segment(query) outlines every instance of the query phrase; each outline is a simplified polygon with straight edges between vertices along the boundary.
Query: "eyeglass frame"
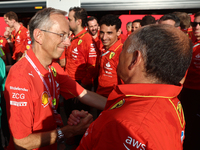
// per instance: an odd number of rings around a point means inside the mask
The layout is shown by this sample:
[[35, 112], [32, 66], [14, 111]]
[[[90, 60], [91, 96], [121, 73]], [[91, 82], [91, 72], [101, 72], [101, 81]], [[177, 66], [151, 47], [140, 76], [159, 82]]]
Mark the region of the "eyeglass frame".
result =
[[[196, 27], [198, 24], [200, 27], [200, 22], [191, 22], [192, 27]], [[195, 24], [195, 25], [194, 26], [194, 24]]]
[[[58, 33], [46, 30], [40, 29], [42, 31], [50, 33], [55, 34], [61, 37], [61, 41], [64, 42], [68, 37], [71, 42], [71, 37], [66, 34], [60, 33], [61, 34]], [[66, 36], [64, 39], [65, 34]]]

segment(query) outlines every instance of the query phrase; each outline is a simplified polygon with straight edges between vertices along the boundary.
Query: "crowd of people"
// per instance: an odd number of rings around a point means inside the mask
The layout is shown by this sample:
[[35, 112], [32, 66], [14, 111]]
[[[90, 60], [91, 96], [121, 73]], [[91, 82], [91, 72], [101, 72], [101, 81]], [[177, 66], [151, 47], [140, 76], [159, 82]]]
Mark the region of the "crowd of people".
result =
[[[52, 8], [45, 8], [37, 12], [31, 19], [27, 28], [22, 23], [18, 22], [18, 17], [16, 13], [11, 11], [4, 15], [4, 19], [7, 25], [4, 35], [0, 37], [0, 81], [1, 99], [6, 105], [1, 104], [0, 114], [3, 118], [1, 122], [2, 133], [1, 148], [9, 150], [34, 149], [48, 150], [67, 149], [65, 146], [72, 140], [78, 150], [100, 149], [169, 150], [185, 150], [198, 149], [200, 118], [199, 86], [200, 52], [200, 12], [196, 12], [193, 23], [190, 17], [186, 12], [177, 12], [166, 14], [157, 20], [149, 14], [126, 24], [127, 34], [123, 34], [121, 28], [122, 23], [118, 16], [111, 14], [104, 15], [99, 21], [95, 16], [89, 16], [84, 8], [78, 7], [73, 7], [69, 9], [68, 19], [66, 19], [67, 12]], [[60, 115], [60, 107], [64, 107], [66, 118]], [[98, 118], [93, 118], [95, 108]], [[63, 123], [63, 119], [68, 119], [67, 124]], [[63, 105], [59, 102], [64, 98]], [[5, 127], [8, 122], [9, 128]]]

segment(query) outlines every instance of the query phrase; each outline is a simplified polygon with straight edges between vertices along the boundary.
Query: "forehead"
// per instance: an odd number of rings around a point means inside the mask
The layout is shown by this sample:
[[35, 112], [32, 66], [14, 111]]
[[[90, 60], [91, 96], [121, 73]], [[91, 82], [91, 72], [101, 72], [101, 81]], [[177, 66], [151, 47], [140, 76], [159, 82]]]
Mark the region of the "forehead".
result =
[[68, 18], [70, 18], [70, 19], [74, 18], [74, 16], [75, 12], [73, 10], [69, 12]]
[[88, 22], [89, 27], [90, 26], [98, 24], [96, 23], [98, 22], [94, 19], [89, 21]]
[[60, 14], [54, 14], [50, 15], [51, 22], [52, 20], [54, 24], [53, 24], [52, 28], [55, 28], [56, 30], [60, 30], [59, 29], [64, 32], [69, 32], [69, 26], [68, 21], [65, 17], [64, 15]]
[[200, 22], [200, 16], [198, 16], [193, 20], [196, 22]]
[[108, 26], [104, 24], [103, 23], [100, 27], [100, 30], [106, 32], [114, 32], [115, 31], [116, 33], [116, 26], [115, 25], [111, 26], [112, 25]]
[[166, 24], [174, 26], [175, 25], [175, 21], [170, 19], [162, 21], [159, 21], [159, 24]]
[[132, 23], [132, 26], [139, 26], [141, 24], [139, 22], [136, 22]]

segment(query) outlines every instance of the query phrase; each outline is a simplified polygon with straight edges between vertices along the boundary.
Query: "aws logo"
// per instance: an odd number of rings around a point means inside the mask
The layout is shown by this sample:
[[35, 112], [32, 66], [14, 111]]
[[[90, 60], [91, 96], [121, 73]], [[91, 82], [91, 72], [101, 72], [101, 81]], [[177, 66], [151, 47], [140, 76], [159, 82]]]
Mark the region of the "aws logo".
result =
[[128, 150], [132, 149], [145, 150], [146, 146], [146, 145], [129, 136], [128, 136], [124, 143], [123, 142], [124, 147]]
[[43, 92], [42, 97], [42, 104], [45, 108], [49, 103], [49, 100], [47, 92], [45, 92], [47, 91]]

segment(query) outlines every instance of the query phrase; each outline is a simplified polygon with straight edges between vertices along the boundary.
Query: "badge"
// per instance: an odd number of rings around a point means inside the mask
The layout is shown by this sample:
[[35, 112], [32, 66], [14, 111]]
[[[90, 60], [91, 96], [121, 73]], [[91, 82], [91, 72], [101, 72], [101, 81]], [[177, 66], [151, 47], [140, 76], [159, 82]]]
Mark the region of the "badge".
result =
[[81, 38], [78, 42], [78, 44], [79, 46], [82, 42]]
[[0, 40], [1, 43], [3, 43], [3, 40]]
[[20, 35], [21, 31], [21, 29], [19, 32]]
[[56, 98], [54, 98], [52, 102], [55, 107], [56, 104]]
[[26, 45], [26, 49], [29, 50], [30, 48], [30, 46], [28, 45]]
[[115, 54], [114, 52], [111, 52], [109, 58], [110, 59], [112, 59]]
[[121, 100], [111, 107], [110, 110], [121, 107], [125, 102], [124, 98], [123, 100]]
[[56, 77], [57, 73], [54, 67], [52, 65], [51, 69], [53, 73], [54, 77]]
[[48, 99], [48, 94], [45, 92], [43, 92], [42, 97], [42, 104], [45, 108], [47, 106], [49, 102]]

